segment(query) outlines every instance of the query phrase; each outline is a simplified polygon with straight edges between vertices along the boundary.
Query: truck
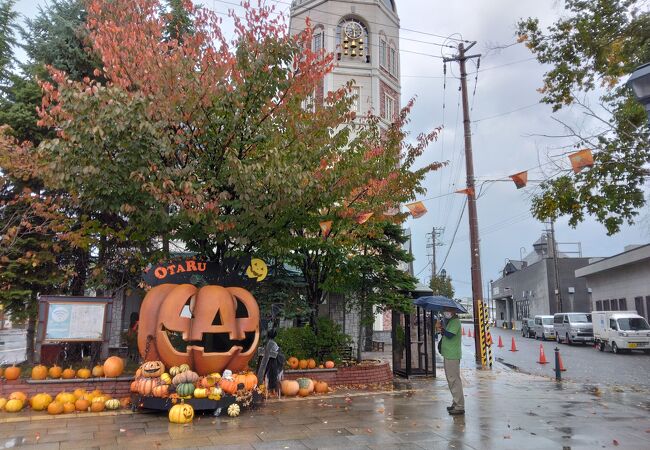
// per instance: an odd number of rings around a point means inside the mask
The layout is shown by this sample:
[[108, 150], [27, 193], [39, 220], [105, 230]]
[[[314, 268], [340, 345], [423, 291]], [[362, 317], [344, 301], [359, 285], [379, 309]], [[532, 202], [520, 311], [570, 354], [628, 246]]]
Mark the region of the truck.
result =
[[635, 311], [594, 311], [592, 314], [592, 320], [594, 339], [594, 343], [602, 352], [608, 347], [613, 353], [630, 352], [633, 350], [641, 350], [646, 353], [650, 353], [650, 327], [645, 318], [641, 316]]

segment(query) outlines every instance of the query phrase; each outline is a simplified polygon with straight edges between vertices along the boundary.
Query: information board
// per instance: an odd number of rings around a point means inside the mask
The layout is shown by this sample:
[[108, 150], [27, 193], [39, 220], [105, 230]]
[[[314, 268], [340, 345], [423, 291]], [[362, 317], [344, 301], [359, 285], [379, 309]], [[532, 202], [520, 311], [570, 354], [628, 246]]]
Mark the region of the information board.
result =
[[107, 303], [68, 302], [62, 301], [50, 301], [48, 307], [45, 335], [44, 339], [47, 341], [77, 340], [82, 341], [102, 341], [105, 317]]

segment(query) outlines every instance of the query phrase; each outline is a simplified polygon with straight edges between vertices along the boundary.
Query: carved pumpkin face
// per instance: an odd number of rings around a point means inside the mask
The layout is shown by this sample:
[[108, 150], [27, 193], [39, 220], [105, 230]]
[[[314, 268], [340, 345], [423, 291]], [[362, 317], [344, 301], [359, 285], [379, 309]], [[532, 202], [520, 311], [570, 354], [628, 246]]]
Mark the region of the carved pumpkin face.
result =
[[200, 374], [219, 372], [228, 369], [235, 371], [243, 370], [255, 352], [259, 339], [259, 309], [253, 296], [244, 289], [235, 287], [207, 286], [200, 289], [188, 284], [178, 285], [163, 284], [155, 287], [148, 292], [141, 306], [138, 339], [138, 345], [141, 355], [145, 357], [147, 346], [147, 336], [152, 335], [155, 339], [150, 342], [146, 360], [158, 359], [168, 366], [188, 364]]
[[141, 365], [141, 376], [149, 378], [154, 378], [159, 377], [165, 372], [165, 367], [162, 361], [147, 361]]

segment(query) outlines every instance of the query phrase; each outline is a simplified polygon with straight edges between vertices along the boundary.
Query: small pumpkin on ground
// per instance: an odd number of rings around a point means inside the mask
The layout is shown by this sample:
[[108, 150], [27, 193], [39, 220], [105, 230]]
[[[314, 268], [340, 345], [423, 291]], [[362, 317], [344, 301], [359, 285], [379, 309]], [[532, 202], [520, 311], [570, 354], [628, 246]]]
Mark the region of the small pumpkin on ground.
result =
[[9, 400], [16, 399], [23, 401], [21, 402], [26, 402], [27, 400], [27, 394], [23, 392], [19, 391], [14, 391], [16, 392], [12, 392], [9, 396]]
[[21, 373], [21, 368], [14, 365], [15, 366], [7, 367], [4, 371], [4, 375], [7, 380], [15, 380], [19, 378]]
[[80, 388], [76, 388], [73, 392], [73, 393], [78, 400], [80, 398], [87, 394], [87, 391], [84, 389]]
[[75, 401], [75, 409], [80, 412], [87, 412], [90, 406], [90, 401], [86, 399], [82, 398], [79, 399]]
[[131, 398], [129, 397], [124, 397], [119, 400], [121, 408], [127, 408], [130, 406], [131, 402]]
[[90, 378], [91, 374], [91, 371], [87, 368], [82, 368], [78, 370], [76, 374], [77, 377], [82, 379], [86, 379]]
[[293, 380], [283, 380], [281, 383], [281, 391], [282, 395], [289, 397], [294, 397], [292, 396], [298, 395], [297, 394], [299, 390], [299, 385], [297, 381]]
[[104, 373], [106, 377], [111, 378], [119, 377], [123, 373], [124, 369], [124, 363], [123, 359], [117, 356], [111, 356], [104, 362], [103, 367]]
[[60, 392], [60, 393], [56, 395], [55, 400], [63, 404], [68, 403], [73, 403], [75, 402], [77, 398], [73, 393], [65, 392]]
[[194, 415], [194, 411], [192, 406], [188, 404], [181, 403], [173, 406], [170, 410], [168, 416], [170, 422], [180, 424], [190, 423], [193, 419]]
[[153, 378], [160, 377], [165, 371], [165, 367], [162, 361], [147, 361], [141, 365], [141, 371], [142, 376], [149, 378]]
[[298, 369], [299, 365], [299, 361], [296, 357], [292, 356], [293, 357], [288, 358], [287, 363], [291, 369]]
[[231, 417], [236, 417], [240, 415], [240, 406], [236, 403], [230, 404], [227, 410], [227, 414]]
[[17, 412], [21, 411], [24, 405], [23, 401], [19, 399], [11, 399], [9, 400], [8, 400], [4, 408], [6, 412]]
[[319, 394], [329, 393], [329, 388], [327, 383], [323, 381], [317, 381], [314, 386], [314, 391]]
[[68, 402], [63, 404], [63, 410], [64, 414], [67, 414], [72, 413], [76, 410], [75, 408], [75, 404], [72, 402]]
[[63, 413], [64, 411], [64, 405], [61, 403], [57, 401], [53, 401], [47, 406], [47, 410], [48, 414], [53, 415], [58, 415]]
[[105, 408], [108, 410], [116, 410], [120, 408], [120, 401], [117, 399], [109, 399], [105, 401]]
[[92, 370], [92, 376], [95, 377], [103, 377], [104, 375], [104, 371], [103, 366], [98, 364], [99, 365], [94, 366]]
[[57, 379], [61, 378], [63, 369], [59, 366], [55, 364], [55, 365], [49, 368], [48, 372], [48, 376], [53, 379]]
[[31, 378], [34, 380], [43, 380], [47, 378], [48, 370], [46, 366], [41, 365], [37, 365], [32, 368], [31, 374]]
[[91, 412], [100, 412], [104, 411], [105, 407], [105, 406], [104, 402], [98, 402], [92, 402], [90, 408]]
[[75, 370], [70, 367], [63, 370], [62, 374], [62, 378], [65, 379], [71, 379], [75, 378], [76, 372]]
[[30, 401], [30, 404], [33, 410], [37, 411], [41, 411], [47, 409], [49, 405], [53, 401], [52, 397], [48, 394], [44, 393], [40, 393], [33, 396]]
[[297, 383], [298, 381], [299, 388], [298, 395], [302, 397], [306, 397], [307, 396], [312, 392], [313, 388], [313, 383], [311, 379], [303, 377], [296, 379]]
[[0, 410], [3, 410], [8, 400], [6, 398], [2, 397], [0, 399]]

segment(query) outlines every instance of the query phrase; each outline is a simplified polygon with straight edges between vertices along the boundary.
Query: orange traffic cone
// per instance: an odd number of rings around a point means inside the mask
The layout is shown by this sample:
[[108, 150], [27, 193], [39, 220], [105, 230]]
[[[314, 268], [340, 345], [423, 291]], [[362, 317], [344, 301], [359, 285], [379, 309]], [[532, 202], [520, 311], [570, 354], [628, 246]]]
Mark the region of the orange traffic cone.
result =
[[474, 337], [473, 336], [472, 333], [471, 328], [469, 328], [468, 333], [467, 337], [468, 336], [470, 338]]
[[[499, 348], [503, 348], [504, 347], [501, 336], [499, 336], [498, 345]], [[514, 343], [514, 339], [513, 337], [513, 341]]]
[[562, 359], [560, 354], [558, 350], [558, 355], [560, 371], [566, 371], [566, 368], [564, 367]]
[[462, 336], [465, 336], [466, 335], [464, 327], [462, 327]]
[[546, 359], [543, 347], [543, 344], [540, 344], [540, 351], [538, 363], [541, 364], [546, 364], [548, 363]]
[[514, 337], [512, 337], [511, 346], [510, 352], [515, 352], [519, 350], [517, 349]]

